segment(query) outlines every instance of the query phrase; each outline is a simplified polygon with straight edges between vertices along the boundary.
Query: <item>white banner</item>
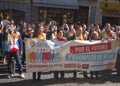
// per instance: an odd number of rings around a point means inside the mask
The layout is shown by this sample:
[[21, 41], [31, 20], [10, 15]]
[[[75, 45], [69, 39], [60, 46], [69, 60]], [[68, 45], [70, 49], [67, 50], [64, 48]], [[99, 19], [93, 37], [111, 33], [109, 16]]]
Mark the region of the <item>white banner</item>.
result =
[[113, 69], [115, 66], [116, 61], [117, 53], [119, 46], [119, 42], [117, 41], [106, 42], [96, 41], [91, 42], [89, 41], [84, 41], [76, 40], [65, 42], [53, 42], [49, 40], [42, 41], [35, 39], [27, 39], [26, 44], [26, 53], [27, 63], [26, 67], [27, 72], [44, 71], [69, 70], [81, 70], [92, 71], [109, 69]]

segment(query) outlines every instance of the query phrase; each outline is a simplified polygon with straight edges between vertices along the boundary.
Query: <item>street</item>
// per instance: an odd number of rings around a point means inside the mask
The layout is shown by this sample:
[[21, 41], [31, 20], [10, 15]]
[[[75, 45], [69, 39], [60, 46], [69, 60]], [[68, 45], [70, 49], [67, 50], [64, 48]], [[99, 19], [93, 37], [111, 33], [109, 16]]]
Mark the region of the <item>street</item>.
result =
[[65, 77], [64, 79], [60, 79], [56, 81], [54, 80], [53, 75], [54, 77], [53, 73], [46, 74], [46, 73], [41, 75], [41, 81], [39, 81], [33, 82], [32, 79], [32, 73], [25, 73], [26, 78], [25, 79], [21, 79], [19, 78], [17, 73], [16, 73], [14, 78], [10, 79], [5, 78], [7, 77], [7, 75], [3, 73], [1, 74], [0, 75], [0, 86], [109, 86], [107, 85], [112, 86], [120, 86], [120, 76], [119, 78], [116, 74], [116, 71], [114, 70], [108, 70], [104, 71], [100, 71], [99, 74], [99, 79], [93, 78], [95, 79], [91, 79], [89, 73], [88, 74], [89, 78], [88, 79], [84, 79], [82, 73], [78, 71], [77, 74], [77, 79], [75, 80], [73, 80], [73, 73], [71, 72], [67, 73], [69, 72], [65, 73]]

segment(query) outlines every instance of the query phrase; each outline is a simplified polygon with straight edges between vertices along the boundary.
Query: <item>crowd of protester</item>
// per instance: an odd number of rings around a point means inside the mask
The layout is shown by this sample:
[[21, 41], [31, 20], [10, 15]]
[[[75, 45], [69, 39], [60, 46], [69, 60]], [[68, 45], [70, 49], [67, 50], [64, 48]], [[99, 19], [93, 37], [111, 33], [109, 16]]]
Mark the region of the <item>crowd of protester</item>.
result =
[[[44, 22], [42, 22], [38, 24], [31, 22], [33, 23], [28, 23], [24, 21], [20, 21], [20, 23], [19, 25], [15, 25], [13, 20], [10, 21], [2, 21], [0, 27], [0, 45], [1, 57], [7, 56], [6, 57], [8, 60], [8, 70], [9, 74], [8, 78], [12, 78], [14, 76], [13, 73], [12, 61], [12, 57], [15, 57], [16, 62], [18, 67], [20, 76], [21, 78], [25, 78], [24, 74], [23, 73], [23, 69], [22, 64], [25, 64], [26, 59], [25, 52], [25, 42], [27, 38], [36, 38], [40, 40], [49, 40], [56, 41], [54, 40], [63, 41], [67, 41], [65, 42], [72, 40], [80, 40], [85, 41], [83, 40], [88, 40], [92, 42], [94, 40], [103, 40], [101, 41], [108, 40], [112, 40], [110, 39], [119, 40], [120, 38], [120, 26], [118, 25], [112, 25], [109, 23], [107, 23], [103, 26], [102, 27], [98, 24], [94, 24], [86, 25], [85, 23], [77, 24], [69, 24], [65, 23], [62, 25], [57, 25], [55, 21], [47, 24]], [[6, 45], [5, 41], [6, 42], [9, 38], [10, 40], [12, 38], [17, 40], [16, 44], [17, 43], [14, 49], [11, 48], [11, 51], [7, 51], [7, 49], [3, 46], [8, 46], [12, 44]], [[61, 78], [64, 78], [64, 71], [54, 71], [54, 76], [55, 80], [57, 80], [60, 72]], [[35, 80], [37, 75], [38, 75], [37, 79], [40, 80], [40, 78], [41, 72], [33, 72], [33, 80]], [[93, 77], [94, 73], [97, 79], [98, 77], [98, 71], [91, 71], [90, 74], [93, 79]], [[87, 73], [87, 71], [83, 71], [83, 74], [84, 78], [88, 78]], [[75, 79], [77, 76], [77, 71], [73, 71], [73, 78]], [[21, 54], [22, 56], [22, 62], [21, 59]], [[119, 71], [118, 74], [120, 74]], [[3, 23], [5, 22], [5, 24]], [[12, 40], [11, 42], [13, 42]], [[22, 47], [23, 45], [23, 49]]]

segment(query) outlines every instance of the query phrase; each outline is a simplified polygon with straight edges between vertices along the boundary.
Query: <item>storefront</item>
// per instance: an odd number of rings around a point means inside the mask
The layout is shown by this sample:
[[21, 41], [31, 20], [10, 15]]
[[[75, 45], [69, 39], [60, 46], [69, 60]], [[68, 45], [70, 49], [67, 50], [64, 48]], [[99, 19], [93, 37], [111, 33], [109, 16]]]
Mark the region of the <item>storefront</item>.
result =
[[[19, 1], [13, 0], [0, 0], [0, 13], [1, 19], [5, 19], [6, 16], [8, 16], [17, 20], [18, 22], [20, 19], [23, 20], [25, 19], [26, 22], [30, 22], [33, 21], [37, 22], [37, 23], [42, 21], [49, 22], [50, 20], [54, 20], [61, 24], [65, 22], [70, 23], [75, 23], [80, 22], [88, 24], [91, 23], [95, 23], [96, 9], [96, 0], [68, 0], [70, 1], [66, 0], [17, 0]], [[11, 11], [9, 10], [13, 10]], [[4, 17], [3, 15], [4, 13]], [[14, 13], [13, 11], [14, 10]], [[17, 17], [18, 16], [20, 17]]]
[[113, 25], [120, 25], [120, 3], [114, 2], [109, 2], [101, 1], [100, 3], [100, 7], [102, 10], [101, 15], [102, 13], [102, 25], [103, 25], [108, 22], [112, 24]]
[[32, 21], [31, 20], [31, 4], [30, 0], [0, 0], [0, 20], [2, 20], [8, 18], [13, 19], [17, 25], [19, 22], [21, 21], [19, 20], [24, 20], [28, 22]]
[[75, 16], [74, 18], [75, 12], [75, 10], [71, 10], [58, 8], [41, 8], [40, 6], [39, 11], [39, 16], [38, 20], [40, 21], [44, 21], [48, 22], [52, 20], [55, 20], [58, 24], [67, 23], [71, 23], [75, 22]]
[[10, 10], [2, 10], [1, 8], [0, 13], [0, 21], [6, 19], [6, 18], [10, 18]]
[[14, 20], [16, 24], [19, 24], [20, 19], [21, 20], [25, 20], [25, 13], [21, 11], [12, 9], [7, 9], [9, 10], [0, 10], [0, 21], [5, 19], [9, 19], [7, 18]]
[[38, 20], [39, 22], [43, 21], [48, 22], [52, 20], [54, 20], [59, 24], [61, 24], [65, 22], [68, 23], [72, 23], [76, 22], [76, 13], [79, 9], [79, 5], [77, 1], [78, 0], [71, 0], [68, 2], [65, 1], [67, 0], [49, 0], [51, 1], [47, 0], [40, 0], [42, 1], [38, 0], [33, 0], [33, 5], [34, 7], [38, 7]]
[[76, 15], [75, 20], [77, 22], [88, 24], [88, 19], [89, 21], [88, 17], [89, 19], [89, 7], [85, 6], [87, 7], [83, 6], [79, 6], [79, 10], [75, 12], [77, 13], [76, 14], [75, 17]]

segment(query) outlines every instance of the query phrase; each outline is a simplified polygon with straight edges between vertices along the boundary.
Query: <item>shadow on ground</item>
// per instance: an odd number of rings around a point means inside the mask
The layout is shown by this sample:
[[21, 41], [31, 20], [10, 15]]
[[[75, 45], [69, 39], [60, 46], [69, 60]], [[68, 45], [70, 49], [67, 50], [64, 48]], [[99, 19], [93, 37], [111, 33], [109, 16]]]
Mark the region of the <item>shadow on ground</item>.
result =
[[[66, 78], [57, 80], [57, 81], [52, 78], [48, 79], [46, 79], [39, 81], [33, 82], [32, 79], [27, 79], [14, 82], [10, 82], [0, 83], [0, 86], [42, 86], [51, 85], [51, 86], [56, 84], [57, 85], [61, 84], [60, 85], [60, 86], [68, 83], [70, 84], [74, 83], [72, 84], [77, 83], [79, 85], [84, 83], [95, 84], [101, 84], [101, 85], [107, 82], [115, 83], [119, 83], [120, 82], [120, 78], [118, 75], [117, 77], [115, 73], [114, 75], [114, 71], [113, 71], [105, 70], [107, 71], [103, 71], [99, 73], [99, 79], [95, 79], [87, 78], [89, 79], [79, 78], [79, 75], [81, 74], [78, 73], [76, 80], [73, 80], [72, 76], [71, 78]], [[0, 76], [0, 77], [4, 79], [5, 75], [4, 75]]]

